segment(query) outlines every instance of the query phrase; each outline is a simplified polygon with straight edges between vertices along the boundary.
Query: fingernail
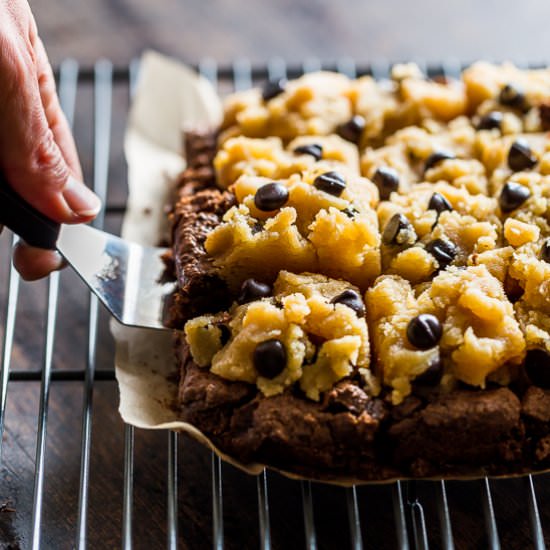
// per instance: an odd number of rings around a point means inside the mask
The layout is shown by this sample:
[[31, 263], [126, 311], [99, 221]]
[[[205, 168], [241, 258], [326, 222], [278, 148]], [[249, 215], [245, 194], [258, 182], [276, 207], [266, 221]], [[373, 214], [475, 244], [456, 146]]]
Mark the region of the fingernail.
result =
[[68, 206], [77, 216], [86, 217], [95, 216], [99, 211], [101, 207], [101, 202], [98, 196], [82, 183], [70, 176], [63, 190], [63, 196]]

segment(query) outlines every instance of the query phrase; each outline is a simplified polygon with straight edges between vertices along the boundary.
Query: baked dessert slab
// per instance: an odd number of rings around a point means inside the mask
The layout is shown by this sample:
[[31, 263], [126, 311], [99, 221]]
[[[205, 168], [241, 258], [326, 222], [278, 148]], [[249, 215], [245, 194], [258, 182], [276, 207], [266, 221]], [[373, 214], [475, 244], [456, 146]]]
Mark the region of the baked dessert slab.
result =
[[547, 106], [550, 101], [550, 73], [479, 63], [464, 72], [461, 82], [435, 82], [425, 79], [414, 66], [396, 66], [392, 81], [380, 84], [367, 77], [354, 81], [327, 73], [310, 74], [294, 82], [238, 94], [227, 99], [223, 126], [209, 133], [190, 133], [186, 136], [188, 168], [182, 173], [172, 214], [173, 268], [179, 286], [172, 309], [176, 355], [180, 370], [179, 401], [181, 419], [199, 428], [218, 448], [241, 463], [259, 463], [315, 479], [377, 481], [405, 477], [463, 477], [512, 474], [547, 469], [550, 437], [550, 250], [549, 231], [550, 157], [547, 151]]

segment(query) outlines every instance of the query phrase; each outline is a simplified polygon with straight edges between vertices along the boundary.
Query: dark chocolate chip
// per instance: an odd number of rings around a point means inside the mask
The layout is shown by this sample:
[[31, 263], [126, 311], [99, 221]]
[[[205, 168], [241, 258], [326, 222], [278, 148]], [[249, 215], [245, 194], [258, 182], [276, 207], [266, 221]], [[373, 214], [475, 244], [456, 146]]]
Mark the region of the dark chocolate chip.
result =
[[228, 326], [224, 324], [217, 325], [221, 332], [220, 338], [221, 344], [223, 347], [227, 344], [230, 339], [231, 335], [231, 331]]
[[406, 217], [400, 213], [395, 213], [386, 225], [382, 234], [382, 240], [384, 244], [389, 245], [403, 244], [404, 240], [403, 235], [413, 230], [412, 226]]
[[449, 202], [444, 196], [437, 192], [435, 192], [431, 197], [428, 205], [428, 209], [435, 210], [439, 214], [445, 211], [451, 211], [453, 210], [452, 206]]
[[349, 289], [344, 291], [340, 294], [331, 300], [331, 304], [342, 304], [348, 307], [354, 311], [358, 317], [364, 317], [366, 314], [366, 310], [363, 301], [358, 293], [353, 290]]
[[550, 388], [550, 354], [545, 349], [532, 349], [527, 351], [525, 362], [525, 367], [527, 374], [534, 385], [544, 388]]
[[443, 365], [440, 359], [437, 359], [422, 373], [416, 377], [413, 381], [414, 385], [425, 386], [436, 386], [440, 381], [443, 374]]
[[262, 97], [264, 101], [268, 101], [279, 95], [285, 91], [287, 83], [287, 81], [284, 77], [280, 79], [272, 80], [266, 82], [263, 88], [262, 93]]
[[339, 197], [346, 187], [345, 178], [337, 172], [331, 171], [330, 172], [326, 172], [316, 177], [313, 183], [314, 186], [321, 191], [325, 192], [334, 196]]
[[379, 167], [374, 174], [373, 181], [378, 188], [381, 200], [388, 200], [391, 193], [397, 191], [399, 186], [399, 177], [397, 172], [393, 168], [387, 167]]
[[252, 278], [251, 278], [244, 281], [241, 286], [240, 294], [237, 300], [238, 304], [243, 304], [266, 297], [272, 296], [272, 289], [270, 285], [263, 283]]
[[508, 165], [514, 172], [525, 170], [528, 170], [534, 167], [537, 162], [537, 158], [533, 154], [527, 142], [524, 139], [520, 138], [514, 141], [510, 147], [507, 159]]
[[358, 143], [361, 137], [363, 131], [365, 127], [366, 123], [365, 119], [359, 115], [354, 115], [350, 120], [345, 123], [338, 126], [337, 131], [338, 135], [344, 139], [353, 143]]
[[500, 129], [502, 124], [503, 116], [502, 112], [496, 111], [492, 111], [482, 117], [479, 121], [477, 126], [477, 130], [481, 130]]
[[426, 172], [441, 162], [447, 160], [456, 158], [452, 152], [444, 151], [435, 151], [426, 159], [424, 168], [424, 172]]
[[545, 261], [546, 263], [550, 263], [550, 238], [544, 242], [541, 248], [540, 255], [541, 260]]
[[505, 213], [511, 212], [523, 204], [530, 196], [530, 190], [525, 186], [515, 182], [509, 181], [502, 188], [499, 198], [499, 205], [502, 212]]
[[435, 239], [427, 244], [425, 248], [438, 262], [440, 269], [445, 269], [454, 259], [457, 253], [456, 246], [452, 242], [441, 239]]
[[295, 148], [293, 152], [300, 154], [305, 154], [310, 155], [315, 158], [316, 161], [318, 161], [322, 158], [323, 154], [323, 150], [321, 145], [317, 144], [305, 144], [307, 145], [302, 145]]
[[260, 221], [256, 221], [252, 227], [251, 226], [252, 234], [256, 234], [262, 231], [263, 229], [263, 223]]
[[321, 160], [323, 157], [323, 146], [316, 143], [310, 143], [306, 145], [300, 145], [293, 150], [300, 155], [310, 155], [316, 160]]
[[542, 130], [546, 131], [550, 131], [550, 104], [544, 103], [539, 105], [539, 115], [541, 123]]
[[355, 217], [359, 212], [356, 208], [352, 206], [353, 207], [345, 208], [342, 211], [345, 215], [351, 219], [354, 219]]
[[286, 350], [282, 342], [276, 338], [259, 343], [256, 347], [253, 354], [253, 363], [255, 368], [259, 375], [267, 378], [272, 379], [281, 373], [286, 366], [287, 360]]
[[442, 334], [442, 328], [438, 318], [431, 314], [421, 314], [411, 320], [407, 327], [407, 337], [411, 345], [421, 350], [426, 350], [435, 346], [441, 338]]
[[511, 84], [506, 84], [501, 90], [499, 94], [498, 100], [500, 104], [506, 106], [518, 109], [523, 110], [527, 108], [525, 95], [521, 87], [517, 85]]
[[273, 182], [264, 185], [257, 189], [254, 199], [254, 203], [257, 208], [262, 211], [273, 211], [280, 208], [285, 205], [289, 197], [288, 189], [283, 185], [279, 183]]

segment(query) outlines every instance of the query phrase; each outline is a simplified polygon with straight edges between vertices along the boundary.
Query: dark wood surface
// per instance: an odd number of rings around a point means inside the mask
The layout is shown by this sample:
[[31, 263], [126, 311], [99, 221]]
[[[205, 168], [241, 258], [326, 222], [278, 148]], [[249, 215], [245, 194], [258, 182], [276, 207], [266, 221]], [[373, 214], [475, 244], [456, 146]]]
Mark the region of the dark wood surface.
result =
[[[225, 63], [244, 56], [259, 64], [276, 55], [294, 64], [314, 56], [329, 62], [348, 55], [363, 63], [378, 58], [439, 60], [450, 57], [468, 60], [478, 57], [539, 61], [550, 58], [550, 35], [545, 28], [550, 16], [550, 4], [533, 1], [452, 2], [391, 0], [360, 3], [351, 0], [310, 2], [285, 0], [281, 2], [140, 0], [36, 0], [32, 2], [42, 36], [55, 65], [68, 55], [89, 66], [99, 57], [108, 57], [122, 67], [146, 47], [153, 47], [194, 63], [209, 56]], [[80, 381], [52, 382], [47, 429], [42, 540], [43, 549], [66, 549], [74, 547], [78, 507], [83, 386]], [[10, 382], [0, 472], [0, 549], [28, 548], [30, 543], [40, 382]], [[117, 413], [117, 387], [113, 381], [97, 381], [94, 388], [87, 547], [97, 549], [120, 548], [122, 527], [124, 427]], [[134, 548], [154, 549], [166, 547], [167, 433], [136, 430], [133, 523]], [[181, 549], [207, 548], [212, 546], [211, 454], [187, 438], [179, 437], [178, 522]], [[70, 271], [62, 273], [53, 363], [54, 369], [85, 369], [88, 334], [88, 293]], [[245, 550], [260, 546], [256, 480], [224, 464], [223, 472], [225, 547]], [[43, 362], [48, 282], [21, 283], [11, 367], [15, 372], [40, 369]], [[446, 483], [456, 548], [462, 549], [487, 548], [488, 541], [483, 509], [483, 483], [475, 481]], [[273, 548], [303, 548], [305, 538], [300, 484], [269, 473], [269, 498]], [[492, 482], [496, 519], [503, 548], [520, 549], [532, 547], [526, 479]], [[357, 489], [364, 548], [374, 549], [397, 548], [391, 486], [371, 486]], [[350, 547], [346, 490], [313, 484], [315, 524], [320, 549]], [[126, 83], [118, 83], [113, 93], [113, 121], [108, 204], [122, 205], [126, 192], [122, 142], [128, 104]], [[75, 132], [87, 181], [93, 181], [93, 94], [90, 84], [81, 84], [78, 97]], [[418, 483], [415, 491], [424, 509], [431, 549], [442, 547], [436, 483]], [[9, 248], [9, 234], [0, 235], [0, 337], [4, 330]], [[104, 312], [99, 324], [96, 368], [111, 369], [113, 346]], [[550, 536], [550, 476], [538, 476], [535, 483], [545, 535]], [[120, 227], [120, 215], [108, 214], [106, 226], [115, 233]]]

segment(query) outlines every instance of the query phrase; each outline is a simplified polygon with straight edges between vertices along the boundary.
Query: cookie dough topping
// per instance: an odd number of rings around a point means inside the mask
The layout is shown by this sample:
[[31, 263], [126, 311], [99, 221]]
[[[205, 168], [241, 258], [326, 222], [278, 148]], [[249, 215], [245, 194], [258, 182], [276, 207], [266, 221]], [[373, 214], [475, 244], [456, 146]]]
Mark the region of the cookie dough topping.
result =
[[[242, 304], [235, 304], [228, 313], [198, 317], [187, 322], [184, 329], [193, 359], [199, 365], [226, 379], [256, 383], [260, 391], [267, 396], [279, 394], [296, 382], [309, 399], [318, 400], [321, 393], [328, 390], [340, 379], [370, 368], [370, 352], [367, 325], [364, 317], [365, 307], [358, 290], [347, 283], [312, 274], [297, 275], [283, 271], [276, 280], [271, 297], [266, 297]], [[230, 330], [230, 339], [223, 343], [221, 324]]]
[[[345, 369], [340, 349], [307, 331], [302, 322], [290, 321], [303, 297], [312, 312], [305, 284], [293, 293], [302, 298], [279, 295], [282, 273], [317, 273], [303, 277], [327, 277], [345, 286], [322, 297], [323, 306], [345, 310], [357, 322], [369, 323], [375, 360], [368, 376], [379, 381], [395, 404], [421, 387], [444, 393], [453, 390], [457, 381], [483, 388], [488, 381], [508, 385], [521, 370], [523, 376], [550, 353], [550, 139], [550, 70], [522, 71], [510, 65], [475, 64], [465, 70], [460, 80], [431, 81], [413, 65], [395, 66], [390, 80], [379, 82], [370, 77], [352, 79], [326, 72], [308, 74], [294, 81], [270, 83], [263, 89], [236, 93], [227, 98], [215, 161], [216, 185], [235, 200], [221, 221], [204, 232], [204, 248], [212, 269], [235, 301], [229, 324], [214, 315], [206, 332], [193, 329], [195, 340], [214, 344], [215, 352], [207, 362], [219, 375], [256, 384], [265, 395], [279, 393], [297, 383], [311, 399], [317, 399], [336, 380], [369, 366], [367, 360]], [[262, 338], [249, 336], [245, 367], [234, 366], [250, 329], [242, 323], [261, 310], [279, 332], [275, 334], [262, 324]], [[330, 349], [336, 372], [322, 362]], [[198, 361], [209, 355], [199, 344]]]

